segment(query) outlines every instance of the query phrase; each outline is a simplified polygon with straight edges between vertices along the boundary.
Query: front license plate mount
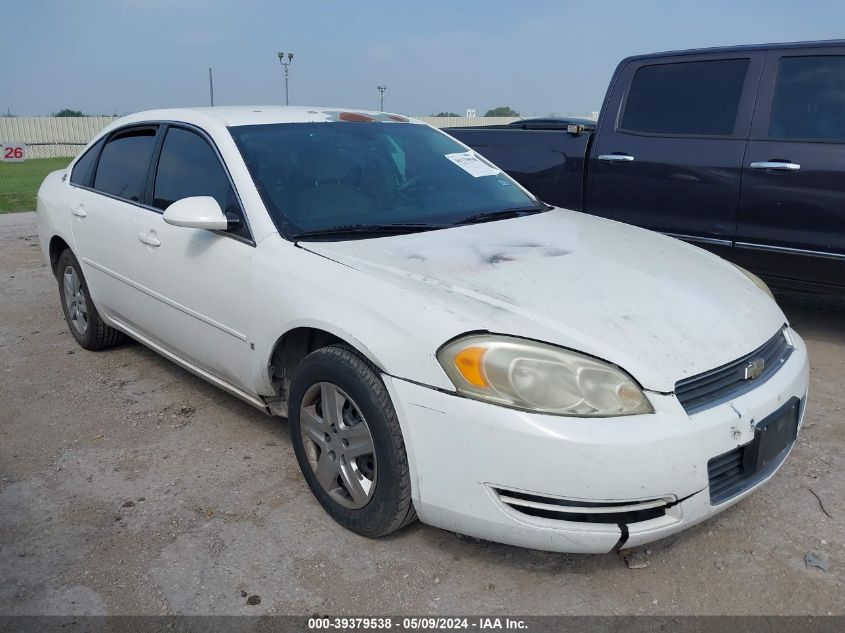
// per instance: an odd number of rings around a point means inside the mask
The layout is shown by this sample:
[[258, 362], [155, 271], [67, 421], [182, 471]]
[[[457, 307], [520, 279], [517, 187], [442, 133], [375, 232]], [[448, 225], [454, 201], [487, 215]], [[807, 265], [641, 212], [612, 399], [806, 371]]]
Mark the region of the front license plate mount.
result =
[[744, 468], [748, 471], [756, 472], [764, 469], [773, 461], [780, 456], [782, 452], [790, 447], [797, 438], [800, 409], [800, 402], [799, 398], [793, 398], [777, 411], [760, 422], [755, 428], [755, 438], [746, 448], [743, 461]]

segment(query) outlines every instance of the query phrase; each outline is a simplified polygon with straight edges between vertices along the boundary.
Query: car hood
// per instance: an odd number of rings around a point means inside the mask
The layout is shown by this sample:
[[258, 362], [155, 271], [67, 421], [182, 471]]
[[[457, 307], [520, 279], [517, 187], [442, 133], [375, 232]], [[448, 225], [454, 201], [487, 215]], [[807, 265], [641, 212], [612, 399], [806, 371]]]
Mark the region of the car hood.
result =
[[[670, 393], [678, 380], [718, 367], [756, 349], [774, 335], [786, 320], [778, 306], [732, 265], [718, 257], [680, 241], [650, 231], [572, 211], [557, 209], [543, 214], [429, 232], [352, 241], [299, 243], [301, 247], [382, 280], [391, 280], [404, 292], [418, 288], [446, 307], [444, 318], [459, 308], [463, 333], [469, 320], [477, 329], [545, 341], [605, 359], [625, 369], [647, 389]], [[386, 310], [392, 299], [385, 297]]]

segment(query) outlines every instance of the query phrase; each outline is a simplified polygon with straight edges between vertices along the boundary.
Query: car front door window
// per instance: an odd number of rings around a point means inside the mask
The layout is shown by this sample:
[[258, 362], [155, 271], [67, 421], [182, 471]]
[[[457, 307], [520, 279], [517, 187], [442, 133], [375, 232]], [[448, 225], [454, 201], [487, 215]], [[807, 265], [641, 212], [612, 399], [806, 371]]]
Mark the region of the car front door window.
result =
[[153, 190], [153, 206], [163, 212], [172, 203], [187, 197], [198, 196], [213, 196], [232, 223], [229, 233], [250, 240], [250, 232], [243, 212], [240, 206], [227, 174], [213, 148], [199, 135], [191, 131], [173, 126], [167, 132], [158, 162]]

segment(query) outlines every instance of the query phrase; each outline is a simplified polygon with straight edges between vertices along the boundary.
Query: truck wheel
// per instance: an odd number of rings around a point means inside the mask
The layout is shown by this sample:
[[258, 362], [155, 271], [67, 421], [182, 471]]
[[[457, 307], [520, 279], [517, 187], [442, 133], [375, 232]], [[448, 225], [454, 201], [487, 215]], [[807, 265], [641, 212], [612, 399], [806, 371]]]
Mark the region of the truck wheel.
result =
[[104, 324], [92, 300], [78, 261], [70, 250], [66, 249], [59, 257], [56, 272], [61, 302], [65, 318], [71, 333], [79, 345], [85, 349], [94, 351], [104, 349], [122, 342], [125, 338], [124, 334]]
[[332, 518], [347, 529], [368, 537], [378, 537], [392, 533], [416, 519], [411, 497], [410, 475], [405, 447], [395, 410], [381, 378], [368, 362], [347, 346], [334, 345], [314, 351], [301, 362], [291, 383], [289, 405], [289, 426], [296, 458], [308, 485], [319, 502]]

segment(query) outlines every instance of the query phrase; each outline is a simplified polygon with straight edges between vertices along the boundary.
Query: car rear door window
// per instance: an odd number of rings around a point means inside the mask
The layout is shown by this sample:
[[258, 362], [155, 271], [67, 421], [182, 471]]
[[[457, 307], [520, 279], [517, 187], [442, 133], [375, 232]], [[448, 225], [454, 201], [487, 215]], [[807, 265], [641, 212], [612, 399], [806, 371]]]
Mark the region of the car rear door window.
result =
[[620, 131], [660, 135], [729, 136], [733, 134], [739, 105], [750, 60], [743, 58], [649, 65], [639, 68], [634, 75], [626, 98]]
[[167, 131], [159, 158], [154, 187], [153, 202], [154, 206], [163, 211], [173, 203], [184, 198], [196, 196], [208, 196], [213, 197], [230, 219], [236, 219], [237, 223], [229, 232], [249, 239], [249, 230], [228, 176], [213, 148], [199, 135], [183, 128], [171, 127]]
[[769, 138], [845, 141], [845, 56], [807, 56], [785, 57], [780, 60], [772, 105], [772, 111], [768, 134]]
[[93, 179], [98, 156], [105, 139], [98, 142], [94, 145], [80, 158], [76, 162], [72, 170], [70, 180], [71, 184], [87, 187], [91, 186]]
[[109, 139], [103, 149], [98, 163], [94, 184], [94, 189], [129, 201], [138, 202], [141, 196], [155, 142], [156, 128], [144, 128], [120, 132]]

